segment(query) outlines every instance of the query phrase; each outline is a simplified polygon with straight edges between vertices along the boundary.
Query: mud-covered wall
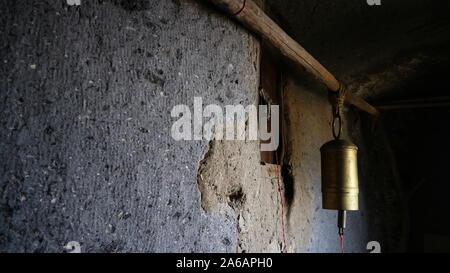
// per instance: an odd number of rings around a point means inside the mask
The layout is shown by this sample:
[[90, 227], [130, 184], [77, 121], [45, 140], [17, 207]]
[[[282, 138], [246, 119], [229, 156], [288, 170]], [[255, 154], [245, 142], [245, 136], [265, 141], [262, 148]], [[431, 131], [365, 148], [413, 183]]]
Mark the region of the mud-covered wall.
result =
[[[253, 36], [203, 1], [157, 1], [81, 1], [81, 6], [68, 6], [66, 1], [35, 1], [7, 0], [0, 3], [0, 208], [0, 251], [17, 252], [62, 252], [69, 241], [79, 241], [82, 252], [233, 252], [238, 249], [239, 231], [246, 223], [233, 212], [223, 213], [217, 209], [203, 211], [197, 178], [199, 165], [210, 147], [207, 141], [174, 141], [169, 133], [173, 120], [169, 112], [177, 103], [192, 106], [194, 96], [202, 97], [204, 104], [250, 104], [256, 101], [259, 70], [259, 43]], [[227, 157], [219, 156], [224, 163], [229, 162]], [[239, 153], [234, 160], [242, 160]], [[260, 163], [256, 157], [252, 163]]]

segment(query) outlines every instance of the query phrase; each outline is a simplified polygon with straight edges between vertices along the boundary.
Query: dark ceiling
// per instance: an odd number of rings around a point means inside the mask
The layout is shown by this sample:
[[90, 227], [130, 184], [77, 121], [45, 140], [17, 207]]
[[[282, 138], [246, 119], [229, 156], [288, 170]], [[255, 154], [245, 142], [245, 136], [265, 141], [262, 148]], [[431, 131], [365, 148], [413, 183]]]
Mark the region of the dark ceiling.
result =
[[[446, 72], [450, 62], [450, 1], [439, 0], [433, 1], [418, 0], [414, 1], [406, 0], [381, 0], [381, 6], [369, 6], [366, 0], [301, 0], [297, 1], [281, 0], [266, 0], [266, 8], [273, 18], [295, 39], [334, 74], [352, 87], [356, 91], [372, 100], [442, 95]], [[423, 88], [432, 84], [432, 88]]]

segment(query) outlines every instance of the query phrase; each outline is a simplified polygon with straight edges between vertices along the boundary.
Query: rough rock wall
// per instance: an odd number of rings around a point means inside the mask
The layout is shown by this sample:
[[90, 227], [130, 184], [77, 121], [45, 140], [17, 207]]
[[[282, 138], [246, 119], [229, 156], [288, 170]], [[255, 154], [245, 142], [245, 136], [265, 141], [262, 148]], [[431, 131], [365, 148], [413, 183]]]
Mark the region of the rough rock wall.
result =
[[197, 181], [199, 163], [209, 148], [207, 141], [174, 141], [170, 135], [171, 123], [170, 111], [176, 104], [186, 104], [192, 107], [193, 96], [201, 96], [205, 104], [249, 104], [254, 102], [257, 93], [259, 44], [253, 36], [201, 1], [106, 1], [82, 1], [82, 6], [70, 7], [63, 1], [41, 1], [9, 0], [0, 2], [0, 76], [0, 251], [61, 252], [69, 241], [80, 241], [82, 252], [181, 252], [237, 251], [238, 224], [235, 216], [228, 217], [217, 210], [203, 211]]

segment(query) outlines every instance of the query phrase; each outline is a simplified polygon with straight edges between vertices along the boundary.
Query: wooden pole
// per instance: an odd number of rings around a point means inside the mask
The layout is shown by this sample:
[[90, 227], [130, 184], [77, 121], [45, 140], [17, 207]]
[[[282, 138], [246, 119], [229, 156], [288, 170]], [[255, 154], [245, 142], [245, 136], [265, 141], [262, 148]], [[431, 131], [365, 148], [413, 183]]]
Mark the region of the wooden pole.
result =
[[[298, 43], [285, 32], [260, 8], [251, 0], [208, 0], [235, 18], [252, 31], [265, 38], [285, 56], [303, 67], [326, 85], [329, 90], [334, 91], [338, 91], [343, 85], [324, 67]], [[378, 110], [373, 107], [360, 97], [348, 91], [345, 101], [373, 115], [378, 115]]]

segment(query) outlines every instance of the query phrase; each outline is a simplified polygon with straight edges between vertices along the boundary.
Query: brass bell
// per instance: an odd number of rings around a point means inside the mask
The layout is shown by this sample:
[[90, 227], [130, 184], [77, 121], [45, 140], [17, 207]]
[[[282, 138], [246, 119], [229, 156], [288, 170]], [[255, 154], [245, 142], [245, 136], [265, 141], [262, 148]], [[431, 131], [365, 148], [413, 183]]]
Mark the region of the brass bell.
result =
[[[340, 89], [335, 99], [335, 104], [333, 108], [333, 115], [332, 132], [335, 139], [326, 143], [320, 148], [321, 154], [322, 193], [322, 203], [323, 209], [338, 210], [338, 228], [340, 236], [343, 242], [344, 230], [346, 226], [346, 211], [358, 210], [358, 195], [359, 193], [358, 178], [357, 155], [358, 147], [349, 141], [340, 139], [342, 131], [342, 112], [345, 95], [345, 89]], [[336, 121], [338, 121], [338, 132], [335, 131]]]
[[321, 148], [322, 192], [322, 204], [324, 209], [339, 210], [358, 210], [358, 192], [359, 194], [358, 181], [357, 154], [358, 147], [349, 141], [339, 139], [334, 139], [324, 144]]

